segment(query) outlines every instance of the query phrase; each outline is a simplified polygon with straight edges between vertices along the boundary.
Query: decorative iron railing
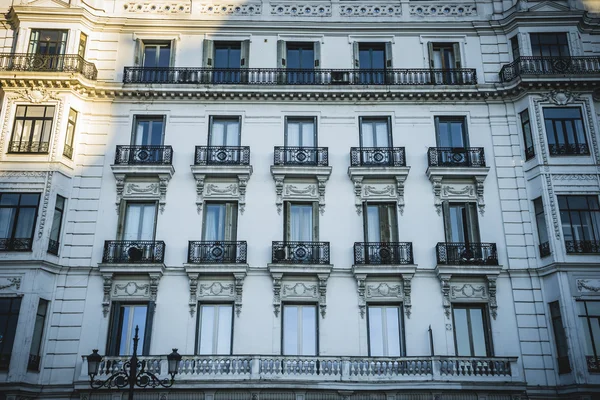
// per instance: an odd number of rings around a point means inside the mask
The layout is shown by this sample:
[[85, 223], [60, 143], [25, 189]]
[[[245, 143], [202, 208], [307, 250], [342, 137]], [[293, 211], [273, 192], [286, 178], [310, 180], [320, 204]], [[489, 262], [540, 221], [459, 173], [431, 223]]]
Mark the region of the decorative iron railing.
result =
[[428, 162], [430, 167], [486, 167], [484, 148], [462, 148], [440, 147], [433, 147], [428, 149]]
[[500, 71], [500, 79], [504, 82], [508, 82], [513, 80], [520, 76], [533, 75], [579, 75], [600, 74], [600, 57], [595, 56], [581, 57], [540, 57], [524, 56], [518, 58], [513, 62], [502, 67]]
[[73, 147], [69, 146], [70, 145], [65, 144], [63, 151], [63, 155], [66, 157], [70, 159], [72, 159], [73, 155]]
[[47, 252], [54, 255], [58, 255], [59, 247], [59, 242], [55, 240], [49, 239], [48, 245]]
[[528, 147], [525, 150], [526, 161], [531, 159], [535, 157], [535, 154], [534, 147], [532, 146]]
[[0, 238], [0, 251], [31, 251], [33, 239], [29, 238]]
[[328, 147], [300, 147], [278, 146], [274, 148], [274, 165], [287, 165], [310, 166], [328, 166]]
[[32, 354], [30, 354], [28, 359], [27, 370], [30, 371], [38, 372], [40, 367], [41, 360], [41, 356]]
[[130, 146], [118, 145], [116, 149], [115, 162], [116, 165], [172, 165], [173, 150], [171, 146], [146, 146], [142, 145], [134, 146]]
[[600, 373], [600, 358], [598, 358], [594, 356], [586, 356], [586, 360], [588, 371], [594, 373]]
[[272, 242], [272, 262], [275, 263], [300, 264], [330, 264], [330, 246], [329, 242], [288, 241], [286, 242]]
[[8, 153], [49, 153], [49, 142], [41, 142], [19, 141], [10, 141], [8, 147]]
[[567, 155], [565, 156], [574, 155], [590, 155], [588, 143], [582, 143], [580, 144], [548, 144], [549, 151], [551, 155], [556, 156]]
[[235, 263], [246, 263], [247, 259], [247, 241], [189, 241], [188, 250], [188, 263], [195, 264], [212, 264]]
[[437, 261], [438, 264], [453, 265], [498, 265], [497, 251], [495, 243], [455, 243], [441, 242], [436, 245]]
[[125, 67], [123, 83], [152, 84], [239, 84], [262, 85], [475, 85], [477, 81], [476, 70], [471, 68], [455, 69], [309, 69], [243, 68], [236, 69], [232, 68], [221, 69], [211, 68], [167, 68]]
[[566, 252], [571, 254], [575, 253], [588, 254], [595, 254], [600, 253], [600, 241], [592, 240], [565, 240]]
[[549, 242], [544, 242], [539, 245], [539, 249], [540, 257], [542, 257], [542, 258], [550, 255], [551, 254], [551, 250]]
[[370, 265], [393, 265], [414, 264], [413, 257], [412, 243], [408, 242], [384, 242], [380, 243], [370, 242], [356, 242], [354, 245], [354, 263], [357, 265], [363, 264]]
[[97, 80], [97, 69], [95, 65], [87, 61], [82, 57], [76, 54], [48, 55], [18, 53], [0, 53], [0, 70], [5, 71], [22, 71], [79, 73], [86, 78], [93, 80]]
[[197, 165], [250, 165], [250, 147], [246, 146], [196, 146], [194, 164]]
[[164, 241], [146, 241], [142, 240], [132, 241], [105, 241], [102, 262], [107, 263], [129, 264], [134, 263], [164, 263], [165, 244]]
[[406, 166], [405, 148], [401, 147], [394, 148], [390, 147], [352, 147], [350, 153], [350, 158], [351, 166], [381, 166], [402, 167]]

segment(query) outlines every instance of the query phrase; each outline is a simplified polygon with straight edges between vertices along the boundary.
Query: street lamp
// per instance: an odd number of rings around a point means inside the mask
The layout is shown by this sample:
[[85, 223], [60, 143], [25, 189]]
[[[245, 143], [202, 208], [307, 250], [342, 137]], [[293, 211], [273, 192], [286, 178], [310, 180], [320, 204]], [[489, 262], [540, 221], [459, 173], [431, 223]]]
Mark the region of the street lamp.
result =
[[105, 380], [96, 380], [95, 377], [98, 373], [101, 362], [103, 358], [95, 348], [87, 358], [88, 368], [88, 374], [90, 377], [90, 386], [94, 389], [98, 389], [103, 387], [123, 389], [128, 386], [128, 400], [133, 400], [133, 395], [135, 386], [142, 388], [150, 387], [151, 388], [161, 387], [168, 388], [174, 384], [174, 378], [178, 371], [178, 367], [182, 357], [177, 351], [177, 349], [173, 349], [172, 353], [167, 356], [168, 364], [168, 373], [172, 379], [166, 378], [162, 380], [157, 377], [154, 373], [146, 370], [146, 361], [137, 359], [138, 333], [138, 326], [136, 326], [133, 341], [133, 355], [128, 361], [124, 362], [120, 370], [109, 377]]

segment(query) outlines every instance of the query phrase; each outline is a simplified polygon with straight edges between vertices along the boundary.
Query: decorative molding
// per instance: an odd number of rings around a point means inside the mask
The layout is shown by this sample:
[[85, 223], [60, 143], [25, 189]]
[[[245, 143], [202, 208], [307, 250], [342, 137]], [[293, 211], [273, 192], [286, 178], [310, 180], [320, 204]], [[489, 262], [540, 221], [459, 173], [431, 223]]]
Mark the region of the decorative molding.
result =
[[402, 276], [403, 280], [403, 293], [404, 297], [403, 302], [404, 311], [407, 318], [410, 318], [411, 314], [412, 303], [411, 302], [411, 287], [412, 275], [404, 275]]
[[38, 234], [38, 238], [42, 238], [46, 220], [51, 188], [52, 184], [52, 180], [54, 172], [50, 170], [47, 174], [44, 190], [41, 209], [39, 227]]
[[0, 280], [3, 280], [7, 283], [0, 283], [0, 290], [7, 289], [13, 287], [17, 290], [19, 290], [21, 285], [21, 277], [0, 277]]
[[405, 203], [404, 202], [404, 184], [406, 180], [407, 176], [406, 175], [398, 176], [397, 174], [396, 179], [396, 187], [397, 205], [400, 215], [403, 215]]
[[0, 177], [3, 178], [40, 178], [48, 176], [46, 171], [0, 171]]
[[111, 304], [111, 292], [113, 280], [113, 273], [107, 274], [102, 274], [103, 282], [103, 298], [102, 302], [103, 316], [106, 318], [109, 312]]
[[150, 0], [135, 0], [133, 1], [129, 1], [123, 5], [123, 9], [128, 12], [133, 13], [169, 14], [191, 14], [191, 0], [162, 1], [156, 0], [148, 1]]
[[220, 297], [233, 297], [235, 294], [235, 286], [233, 283], [225, 284], [218, 282], [214, 282], [210, 284], [198, 284], [199, 289], [198, 293], [198, 297], [213, 297], [211, 296]]
[[475, 4], [424, 4], [412, 5], [412, 3], [409, 7], [410, 16], [429, 16], [440, 17], [475, 16], [477, 15], [477, 9]]
[[367, 285], [366, 290], [366, 298], [370, 299], [377, 298], [393, 299], [395, 298], [400, 299], [403, 297], [402, 284], [395, 285], [391, 285], [385, 282], [381, 282], [383, 283]]
[[116, 203], [117, 214], [119, 213], [121, 201], [124, 199], [155, 198], [158, 200], [160, 213], [163, 213], [166, 205], [166, 199], [167, 189], [171, 176], [170, 174], [158, 174], [158, 182], [154, 181], [153, 182], [135, 181], [131, 182], [126, 179], [126, 173], [114, 173], [116, 188]]
[[487, 278], [489, 298], [489, 306], [492, 317], [495, 320], [497, 316], [497, 308], [498, 308], [496, 295], [497, 291], [496, 284], [497, 277], [488, 275]]
[[283, 196], [284, 180], [284, 176], [276, 175], [274, 177], [276, 193], [276, 206], [278, 214], [281, 215], [281, 214], [283, 207]]
[[464, 298], [471, 299], [475, 298], [482, 299], [488, 299], [487, 291], [485, 285], [481, 285], [473, 286], [473, 284], [467, 283], [468, 284], [456, 285], [451, 285], [450, 294], [451, 299], [459, 299]]
[[40, 86], [40, 87], [20, 89], [13, 92], [15, 94], [12, 99], [16, 101], [24, 101], [37, 104], [47, 102], [51, 100], [60, 100], [56, 91], [48, 90], [48, 89]]
[[317, 299], [320, 314], [323, 319], [325, 317], [327, 304], [326, 302], [328, 274], [317, 274], [318, 283], [312, 285], [301, 282], [297, 282], [286, 284], [282, 284], [283, 273], [271, 273], [273, 284], [273, 301], [274, 313], [277, 318], [280, 315], [282, 299], [286, 298], [290, 299]]
[[357, 214], [360, 216], [362, 211], [362, 185], [363, 177], [361, 176], [354, 176], [353, 175], [352, 180], [354, 186], [355, 198], [355, 206]]
[[442, 202], [441, 198], [442, 188], [442, 177], [436, 176], [437, 177], [431, 176], [430, 179], [432, 183], [432, 185], [434, 196], [434, 206], [438, 215], [441, 216], [442, 210]]
[[206, 198], [223, 199], [230, 199], [237, 200], [241, 215], [245, 212], [246, 199], [246, 190], [249, 179], [249, 175], [243, 174], [239, 174], [235, 182], [217, 184], [213, 182], [207, 182], [207, 174], [201, 173], [194, 173], [194, 175], [196, 186], [196, 204], [198, 215], [202, 212], [204, 202]]
[[124, 194], [128, 195], [135, 194], [145, 194], [160, 195], [159, 183], [150, 183], [144, 186], [138, 183], [127, 183], [124, 190]]
[[130, 297], [135, 296], [139, 296], [144, 297], [149, 296], [150, 290], [150, 284], [139, 284], [136, 282], [129, 282], [125, 284], [115, 284], [113, 291], [113, 296], [128, 296]]
[[247, 16], [254, 15], [262, 15], [262, 4], [259, 2], [250, 3], [240, 3], [236, 4], [226, 3], [202, 4], [200, 6], [200, 14], [221, 16], [224, 15]]
[[234, 278], [235, 294], [234, 305], [236, 316], [239, 317], [241, 313], [242, 306], [243, 284], [246, 274], [247, 273], [234, 273]]
[[546, 101], [552, 103], [556, 105], [566, 105], [572, 103], [579, 97], [579, 93], [574, 93], [568, 90], [553, 90], [547, 93], [541, 94], [541, 100]]
[[5, 157], [5, 144], [6, 138], [10, 137], [9, 129], [11, 121], [11, 117], [13, 109], [13, 104], [15, 100], [11, 97], [7, 97], [6, 104], [4, 108], [4, 117], [2, 125], [2, 132], [0, 132], [0, 161]]
[[203, 175], [197, 175], [195, 176], [196, 188], [196, 199], [197, 213], [199, 214], [201, 213], [204, 201], [203, 195], [205, 182], [205, 176]]
[[318, 182], [319, 202], [319, 211], [321, 215], [324, 215], [325, 207], [325, 195], [326, 183], [329, 177], [329, 176], [324, 177], [322, 176], [318, 176], [317, 178]]
[[388, 200], [391, 198], [396, 200], [397, 205], [400, 215], [403, 215], [405, 203], [404, 200], [404, 185], [407, 175], [394, 175], [395, 184], [376, 184], [372, 182], [363, 185], [364, 175], [354, 174], [350, 176], [354, 186], [355, 200], [355, 206], [357, 214], [361, 216], [363, 201], [375, 199], [383, 199]]
[[467, 185], [459, 189], [449, 185], [442, 186], [442, 192], [445, 198], [465, 198], [463, 197], [471, 198], [475, 198], [475, 191], [473, 185]]
[[441, 285], [443, 306], [445, 315], [449, 320], [451, 317], [451, 312], [452, 300], [457, 300], [461, 302], [465, 302], [474, 301], [479, 302], [484, 301], [488, 303], [490, 313], [493, 319], [496, 319], [497, 315], [496, 281], [497, 275], [485, 275], [487, 289], [485, 283], [481, 284], [472, 282], [460, 283], [452, 283], [450, 274], [439, 275]]
[[294, 284], [284, 284], [283, 289], [282, 298], [318, 298], [318, 289], [317, 285], [307, 285], [304, 283], [299, 282]]
[[272, 274], [273, 286], [273, 301], [274, 313], [277, 318], [280, 312], [281, 306], [281, 286], [282, 274]]
[[578, 291], [582, 293], [596, 293], [600, 292], [600, 279], [577, 279], [576, 282], [576, 286]]
[[300, 197], [317, 198], [318, 196], [317, 185], [313, 184], [310, 184], [302, 186], [288, 184], [284, 186], [284, 193], [286, 197], [289, 196]]
[[205, 188], [206, 194], [207, 197], [222, 196], [236, 196], [238, 193], [238, 188], [236, 184], [230, 184], [226, 186], [222, 186], [212, 183], [208, 183]]
[[316, 17], [331, 16], [331, 5], [327, 4], [319, 4], [317, 5], [305, 3], [271, 3], [271, 15], [275, 15], [299, 17]]
[[197, 295], [198, 281], [199, 273], [188, 273], [190, 292], [189, 304], [190, 312], [191, 317], [193, 317], [197, 306], [198, 300]]
[[327, 283], [329, 275], [327, 274], [317, 274], [318, 280], [319, 302], [319, 308], [322, 318], [324, 318], [326, 314], [326, 308], [327, 306], [326, 301], [327, 287]]
[[381, 196], [390, 197], [394, 197], [395, 193], [394, 189], [394, 185], [387, 185], [380, 189], [375, 186], [371, 185], [365, 185], [363, 192], [363, 197], [383, 197]]
[[402, 13], [402, 9], [400, 5], [396, 4], [362, 4], [358, 5], [353, 2], [344, 2], [340, 4], [340, 15], [347, 17], [387, 17], [400, 16]]
[[450, 276], [440, 276], [441, 287], [442, 293], [442, 303], [446, 317], [450, 319], [451, 310], [450, 291]]
[[596, 174], [553, 174], [552, 177], [554, 180], [558, 180], [562, 181], [566, 180], [585, 181], [598, 181], [598, 175]]
[[484, 183], [485, 177], [483, 176], [477, 176], [475, 177], [475, 181], [476, 195], [477, 203], [481, 216], [483, 216], [485, 211], [484, 188]]
[[366, 312], [366, 304], [365, 293], [366, 287], [365, 283], [366, 279], [366, 274], [358, 274], [357, 276], [356, 274], [357, 286], [357, 290], [359, 298], [359, 310], [360, 316], [364, 319]]

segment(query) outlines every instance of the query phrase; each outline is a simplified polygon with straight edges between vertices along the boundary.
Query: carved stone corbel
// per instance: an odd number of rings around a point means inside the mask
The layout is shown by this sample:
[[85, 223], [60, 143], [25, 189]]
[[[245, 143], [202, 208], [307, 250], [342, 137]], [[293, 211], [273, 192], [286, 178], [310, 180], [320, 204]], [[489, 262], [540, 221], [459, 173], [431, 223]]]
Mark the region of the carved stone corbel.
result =
[[353, 176], [352, 179], [354, 186], [355, 199], [355, 203], [356, 211], [358, 215], [361, 215], [362, 209], [362, 200], [361, 196], [362, 190], [362, 185], [363, 177], [361, 176]]
[[274, 313], [276, 317], [278, 317], [280, 312], [281, 304], [281, 283], [282, 275], [284, 274], [272, 274], [273, 284], [273, 294], [274, 292], [273, 301]]
[[328, 176], [324, 177], [325, 176], [318, 176], [317, 178], [318, 182], [319, 202], [319, 211], [321, 215], [323, 215], [325, 210], [325, 193], [326, 183], [328, 179]]
[[327, 274], [317, 274], [319, 282], [318, 284], [319, 296], [319, 307], [322, 318], [324, 318], [326, 314], [326, 298], [327, 286], [327, 282], [329, 275]]
[[189, 301], [190, 315], [193, 317], [198, 303], [197, 296], [198, 281], [199, 273], [188, 273], [189, 282], [190, 290], [190, 296]]
[[245, 199], [246, 190], [249, 178], [245, 175], [238, 175], [239, 200], [239, 205], [240, 213], [243, 214], [245, 210], [246, 198]]
[[121, 201], [123, 196], [125, 181], [125, 174], [115, 174], [116, 184], [116, 207], [117, 215], [119, 214]]
[[167, 187], [170, 180], [170, 175], [162, 175], [160, 176], [159, 177], [159, 207], [161, 214], [165, 211], [164, 210], [166, 203], [166, 199]]
[[398, 175], [394, 178], [396, 179], [397, 201], [398, 210], [401, 216], [402, 214], [403, 216], [404, 208], [404, 184], [406, 180], [407, 176], [405, 175]]
[[489, 300], [490, 313], [495, 321], [497, 314], [497, 307], [498, 309], [496, 294], [497, 290], [496, 289], [496, 283], [497, 277], [493, 275], [487, 275], [488, 288]]
[[156, 301], [157, 295], [158, 286], [161, 276], [161, 274], [149, 274], [150, 280], [150, 297], [151, 301]]
[[480, 213], [483, 217], [485, 211], [484, 190], [484, 184], [485, 176], [476, 176], [475, 179], [476, 189], [477, 203], [479, 210]]
[[113, 274], [112, 273], [108, 274], [102, 274], [103, 280], [103, 292], [104, 292], [102, 304], [103, 311], [103, 315], [106, 319], [110, 310], [111, 300], [111, 292], [113, 281]]
[[357, 288], [359, 299], [359, 312], [362, 319], [364, 319], [366, 311], [366, 306], [365, 291], [366, 287], [365, 283], [366, 279], [366, 274], [357, 274], [356, 277], [358, 289]]
[[280, 215], [282, 211], [283, 205], [283, 196], [284, 180], [284, 176], [282, 175], [276, 175], [274, 177], [276, 192], [276, 205], [278, 214]]
[[203, 202], [203, 196], [205, 181], [205, 176], [203, 175], [195, 175], [196, 187], [196, 199], [197, 213], [200, 214], [202, 210]]
[[442, 293], [443, 297], [443, 302], [444, 312], [447, 318], [450, 319], [451, 310], [450, 291], [450, 275], [441, 275], [440, 277]]
[[403, 283], [403, 291], [404, 297], [403, 304], [405, 315], [410, 319], [412, 303], [411, 302], [411, 285], [412, 275], [404, 274], [402, 275]]
[[434, 197], [434, 204], [436, 211], [438, 215], [441, 215], [442, 211], [442, 202], [441, 198], [442, 184], [442, 178], [440, 177], [433, 177], [433, 176], [429, 179], [431, 179], [433, 189]]
[[235, 299], [234, 304], [236, 316], [239, 317], [242, 307], [242, 301], [243, 285], [246, 274], [244, 273], [234, 273], [235, 283]]

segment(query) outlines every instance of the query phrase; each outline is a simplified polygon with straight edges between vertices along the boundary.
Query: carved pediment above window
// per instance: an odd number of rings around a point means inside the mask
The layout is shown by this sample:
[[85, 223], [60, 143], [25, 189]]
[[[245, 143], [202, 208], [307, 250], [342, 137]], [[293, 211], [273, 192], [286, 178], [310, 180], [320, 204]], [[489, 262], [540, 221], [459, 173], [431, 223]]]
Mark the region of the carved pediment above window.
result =
[[379, 200], [396, 201], [400, 214], [403, 214], [404, 208], [404, 184], [407, 178], [410, 168], [405, 166], [387, 167], [368, 166], [368, 167], [355, 166], [348, 168], [348, 174], [354, 185], [356, 211], [359, 216], [362, 211], [362, 205], [364, 201]]
[[302, 302], [317, 302], [321, 316], [325, 319], [327, 304], [327, 284], [330, 273], [330, 269], [322, 271], [322, 273], [302, 273], [302, 275], [308, 275], [301, 280], [296, 280], [298, 279], [292, 271], [283, 270], [269, 267], [273, 283], [273, 304], [275, 317], [279, 316], [281, 308], [281, 304], [283, 300]]
[[494, 320], [497, 316], [497, 311], [496, 286], [497, 274], [493, 273], [476, 278], [467, 278], [458, 276], [453, 278], [451, 274], [438, 274], [441, 284], [444, 311], [447, 318], [451, 318], [451, 311], [452, 303], [487, 303], [489, 308], [490, 314]]
[[410, 319], [411, 311], [411, 285], [413, 273], [400, 274], [400, 280], [397, 276], [384, 278], [380, 277], [368, 278], [366, 274], [354, 274], [357, 281], [359, 301], [359, 311], [361, 318], [365, 318], [367, 303], [373, 303], [382, 302], [387, 303], [392, 302], [402, 302], [406, 317]]
[[441, 215], [443, 201], [475, 201], [478, 206], [480, 214], [483, 215], [485, 210], [484, 187], [484, 181], [488, 171], [485, 175], [476, 175], [471, 179], [465, 180], [463, 176], [455, 180], [447, 176], [433, 174], [429, 177], [433, 187], [434, 199], [434, 205], [438, 214]]
[[271, 166], [271, 173], [275, 182], [276, 196], [276, 205], [279, 215], [283, 208], [283, 202], [287, 200], [314, 200], [319, 202], [319, 210], [322, 215], [325, 209], [325, 192], [326, 184], [331, 174], [332, 168], [328, 166], [315, 167], [291, 166]]
[[239, 205], [240, 213], [244, 214], [246, 201], [245, 202], [246, 188], [252, 173], [252, 167], [248, 165], [244, 166], [237, 165], [231, 166], [212, 166], [194, 165], [191, 167], [196, 183], [196, 198], [197, 212], [201, 213], [205, 199], [224, 200], [232, 200], [237, 201]]
[[155, 178], [129, 177], [125, 174], [115, 174], [117, 194], [116, 199], [117, 213], [120, 209], [121, 200], [157, 200], [159, 203], [159, 208], [162, 213], [166, 204], [166, 197], [167, 187], [170, 180], [170, 175], [166, 174]]

